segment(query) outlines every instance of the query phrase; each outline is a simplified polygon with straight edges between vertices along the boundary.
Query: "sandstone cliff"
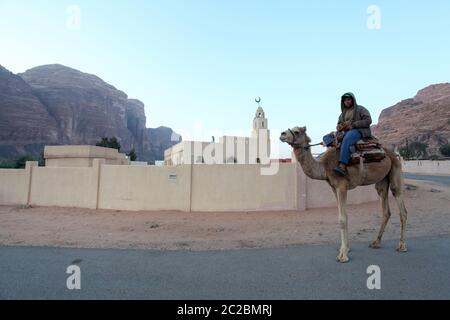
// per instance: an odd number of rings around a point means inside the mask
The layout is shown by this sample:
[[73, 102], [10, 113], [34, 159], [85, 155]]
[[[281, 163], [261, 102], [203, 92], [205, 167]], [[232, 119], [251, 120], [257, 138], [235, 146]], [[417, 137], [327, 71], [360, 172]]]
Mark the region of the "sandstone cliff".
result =
[[4, 68], [0, 66], [0, 155], [6, 158], [10, 158], [19, 153], [23, 154], [28, 153], [36, 154], [45, 143], [56, 143], [59, 138], [59, 132], [57, 122], [50, 114], [46, 107], [34, 93], [32, 88], [20, 77], [13, 74]]
[[[27, 153], [35, 155], [41, 151], [43, 144], [94, 144], [99, 141], [101, 137], [117, 137], [122, 146], [122, 151], [129, 151], [134, 148], [140, 160], [151, 161], [164, 159], [160, 149], [169, 148], [172, 144], [164, 135], [165, 130], [153, 137], [160, 140], [151, 141], [152, 137], [146, 127], [146, 118], [143, 103], [138, 100], [129, 99], [125, 93], [108, 84], [95, 75], [83, 73], [77, 70], [60, 65], [47, 65], [31, 69], [22, 74], [14, 75], [2, 67], [0, 71], [0, 157], [11, 158]], [[152, 149], [152, 146], [162, 146], [157, 148]]]
[[176, 133], [171, 129], [166, 127], [161, 127], [153, 129], [151, 128], [147, 129], [147, 133], [150, 138], [150, 150], [152, 150], [152, 155], [149, 155], [151, 161], [159, 160], [151, 157], [154, 155], [160, 155], [164, 156], [164, 151], [169, 148], [167, 146], [176, 144], [181, 140], [181, 136]]
[[420, 90], [414, 98], [404, 100], [391, 107], [384, 110], [381, 114], [377, 125], [373, 127], [373, 133], [378, 138], [387, 146], [393, 148], [397, 148], [405, 144], [407, 138], [410, 142], [415, 141], [426, 143], [429, 146], [428, 151], [428, 155], [439, 155], [439, 147], [450, 142], [450, 83], [436, 84]]

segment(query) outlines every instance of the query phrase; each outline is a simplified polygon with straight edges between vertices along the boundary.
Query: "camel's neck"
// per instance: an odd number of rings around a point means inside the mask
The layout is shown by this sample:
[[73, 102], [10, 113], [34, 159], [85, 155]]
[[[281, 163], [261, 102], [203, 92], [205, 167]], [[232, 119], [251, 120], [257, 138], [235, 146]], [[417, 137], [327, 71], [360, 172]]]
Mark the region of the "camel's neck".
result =
[[317, 180], [326, 180], [327, 178], [325, 168], [323, 164], [319, 161], [315, 160], [312, 155], [310, 148], [309, 150], [303, 150], [296, 156], [298, 161], [301, 165], [305, 175], [312, 179]]

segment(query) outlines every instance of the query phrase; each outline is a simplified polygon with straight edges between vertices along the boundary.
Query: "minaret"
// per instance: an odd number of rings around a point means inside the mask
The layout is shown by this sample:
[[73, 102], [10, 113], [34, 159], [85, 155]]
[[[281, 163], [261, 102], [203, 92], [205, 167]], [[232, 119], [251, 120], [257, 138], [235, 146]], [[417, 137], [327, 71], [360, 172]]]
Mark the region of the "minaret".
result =
[[[261, 106], [261, 98], [257, 98], [255, 101], [259, 104], [253, 121], [253, 125], [252, 138], [257, 140], [257, 159], [253, 159], [255, 163], [263, 161], [265, 159], [270, 159], [270, 130], [268, 130], [268, 120], [265, 116], [265, 112]], [[259, 145], [262, 143], [267, 143], [267, 147], [263, 148]], [[263, 155], [262, 152], [267, 153]], [[267, 150], [267, 152], [263, 152]]]
[[266, 117], [265, 119], [265, 113], [262, 107], [260, 106], [259, 106], [256, 112], [255, 119], [254, 117], [253, 124], [253, 130], [263, 129], [267, 129], [268, 127], [268, 121]]

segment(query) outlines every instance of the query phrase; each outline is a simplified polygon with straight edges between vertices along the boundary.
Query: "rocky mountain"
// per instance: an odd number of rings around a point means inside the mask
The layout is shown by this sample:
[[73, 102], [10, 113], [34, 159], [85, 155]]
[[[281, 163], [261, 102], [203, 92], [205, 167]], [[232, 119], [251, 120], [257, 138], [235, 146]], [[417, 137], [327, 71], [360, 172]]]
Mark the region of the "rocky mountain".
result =
[[406, 138], [410, 142], [416, 141], [428, 144], [428, 155], [440, 155], [439, 148], [445, 144], [450, 143], [450, 83], [432, 85], [420, 90], [414, 98], [404, 100], [382, 111], [377, 125], [373, 127], [373, 134], [382, 142], [387, 146], [394, 149], [406, 144]]
[[0, 158], [12, 159], [24, 154], [39, 154], [42, 150], [42, 146], [48, 144], [95, 144], [103, 137], [117, 137], [122, 146], [122, 150], [126, 152], [134, 148], [138, 156], [138, 160], [151, 162], [163, 159], [163, 151], [175, 143], [171, 139], [173, 130], [164, 128], [150, 130], [146, 128], [146, 118], [143, 103], [138, 100], [129, 99], [125, 93], [108, 84], [98, 77], [94, 75], [83, 73], [77, 70], [60, 65], [46, 65], [31, 69], [16, 76], [4, 68], [0, 67]]
[[[4, 157], [11, 157], [19, 153], [37, 153], [44, 143], [56, 143], [58, 140], [58, 126], [56, 121], [49, 113], [47, 109], [40, 100], [34, 93], [30, 85], [24, 81], [21, 77], [13, 74], [4, 68], [0, 66], [0, 154]], [[16, 144], [19, 140], [21, 144]]]
[[[147, 132], [148, 136], [152, 138], [150, 141], [150, 148], [156, 156], [160, 154], [164, 156], [164, 151], [169, 148], [167, 146], [176, 144], [177, 142], [182, 140], [181, 136], [176, 133], [171, 129], [166, 127], [160, 127], [155, 129], [149, 128], [148, 127]], [[150, 158], [152, 161], [157, 159]]]

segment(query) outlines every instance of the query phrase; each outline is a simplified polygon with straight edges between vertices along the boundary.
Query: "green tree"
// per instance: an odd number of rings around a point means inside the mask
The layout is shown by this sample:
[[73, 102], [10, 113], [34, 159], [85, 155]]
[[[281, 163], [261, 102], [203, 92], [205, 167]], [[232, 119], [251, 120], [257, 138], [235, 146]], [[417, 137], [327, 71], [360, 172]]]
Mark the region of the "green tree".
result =
[[105, 137], [101, 139], [102, 140], [95, 145], [97, 146], [116, 149], [120, 152], [121, 148], [121, 146], [117, 138], [115, 137], [109, 138]]
[[44, 152], [43, 150], [40, 154], [40, 155], [37, 161], [38, 161], [38, 165], [41, 167], [45, 167], [45, 163]]
[[408, 143], [408, 141], [407, 141], [405, 146], [399, 148], [399, 152], [402, 157], [407, 160], [412, 159], [423, 159], [427, 157], [427, 153], [428, 145], [425, 143], [418, 142], [414, 142]]
[[134, 148], [126, 155], [129, 157], [130, 161], [136, 161], [137, 159], [137, 155]]
[[26, 155], [19, 157], [15, 162], [15, 168], [18, 169], [24, 169], [27, 161], [34, 161], [38, 160], [34, 157], [30, 155]]
[[440, 151], [442, 155], [446, 157], [450, 157], [450, 144], [446, 144], [441, 147], [440, 146]]
[[30, 161], [37, 162], [38, 162], [38, 166], [42, 167], [45, 166], [45, 162], [43, 150], [39, 155], [39, 156], [36, 155], [26, 154], [19, 157], [14, 160], [0, 160], [0, 168], [7, 169], [24, 169], [26, 166], [26, 162]]
[[11, 169], [15, 168], [16, 164], [15, 161], [9, 160], [1, 160], [0, 163], [0, 168], [5, 169]]
[[101, 141], [96, 144], [96, 146], [103, 147], [108, 147], [109, 141], [109, 139], [105, 137], [101, 139]]

